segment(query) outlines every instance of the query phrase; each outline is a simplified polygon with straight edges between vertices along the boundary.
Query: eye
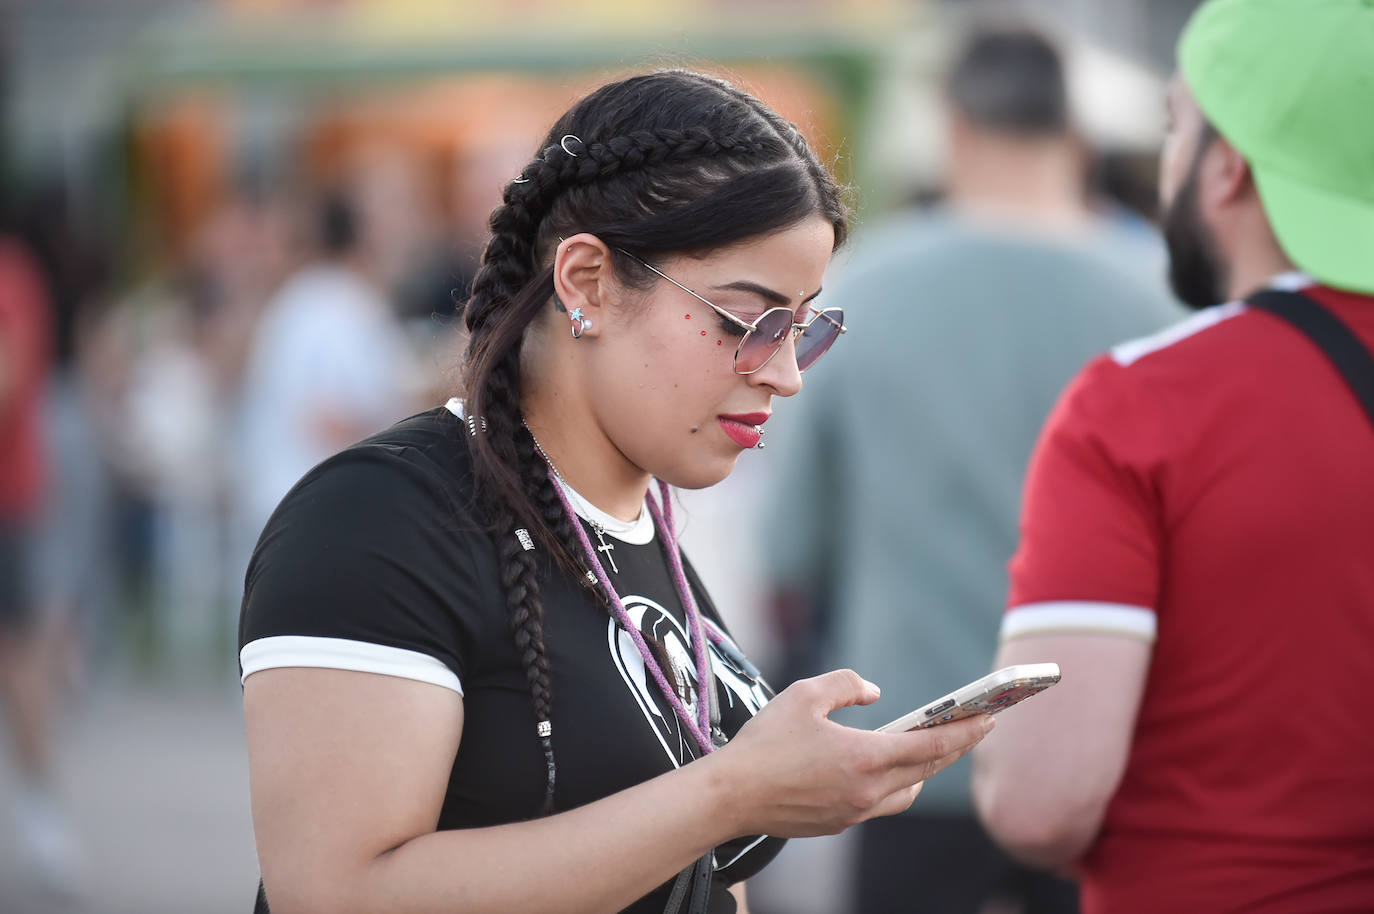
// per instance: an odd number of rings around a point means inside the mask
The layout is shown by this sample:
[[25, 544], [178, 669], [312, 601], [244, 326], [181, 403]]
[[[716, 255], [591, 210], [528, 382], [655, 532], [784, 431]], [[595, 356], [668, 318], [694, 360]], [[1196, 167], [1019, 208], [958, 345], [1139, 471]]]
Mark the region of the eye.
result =
[[716, 315], [718, 324], [721, 331], [727, 335], [736, 338], [741, 337], [747, 332], [746, 328], [729, 320], [718, 313]]

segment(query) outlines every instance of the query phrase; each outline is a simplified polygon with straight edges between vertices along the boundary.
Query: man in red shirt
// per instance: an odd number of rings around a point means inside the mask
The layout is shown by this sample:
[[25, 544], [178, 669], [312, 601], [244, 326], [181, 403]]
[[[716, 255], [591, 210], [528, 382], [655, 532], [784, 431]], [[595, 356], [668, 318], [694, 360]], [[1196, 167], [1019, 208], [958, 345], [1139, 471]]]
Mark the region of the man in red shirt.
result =
[[1030, 467], [997, 665], [1047, 660], [1062, 665], [1063, 683], [1003, 719], [975, 759], [974, 798], [988, 829], [1014, 854], [1044, 866], [1078, 871], [1084, 912], [1366, 912], [1374, 910], [1374, 730], [1364, 698], [1374, 693], [1374, 426], [1327, 355], [1290, 324], [1243, 301], [1262, 287], [1303, 291], [1374, 349], [1374, 0], [1210, 0], [1194, 15], [1178, 45], [1180, 72], [1169, 92], [1171, 124], [1161, 163], [1161, 190], [1174, 286], [1181, 298], [1204, 310], [1171, 330], [1118, 347], [1089, 365], [1066, 390], [1042, 434]]

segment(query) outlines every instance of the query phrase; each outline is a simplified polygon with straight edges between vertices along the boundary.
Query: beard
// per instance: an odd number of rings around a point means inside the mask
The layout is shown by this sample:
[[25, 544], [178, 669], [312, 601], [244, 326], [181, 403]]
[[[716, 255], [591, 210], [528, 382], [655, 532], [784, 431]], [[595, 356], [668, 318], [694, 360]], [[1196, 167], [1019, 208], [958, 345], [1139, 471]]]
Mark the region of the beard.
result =
[[1202, 309], [1219, 303], [1226, 298], [1228, 268], [1218, 253], [1214, 235], [1201, 218], [1197, 202], [1198, 161], [1194, 161], [1184, 181], [1163, 215], [1162, 230], [1169, 257], [1169, 283], [1179, 300], [1193, 309]]

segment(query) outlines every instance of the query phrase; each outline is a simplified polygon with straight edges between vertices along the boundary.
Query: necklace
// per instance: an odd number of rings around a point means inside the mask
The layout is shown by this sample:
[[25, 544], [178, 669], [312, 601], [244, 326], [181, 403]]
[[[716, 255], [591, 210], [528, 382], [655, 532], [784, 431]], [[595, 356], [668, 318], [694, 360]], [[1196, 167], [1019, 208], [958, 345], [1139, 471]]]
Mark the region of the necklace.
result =
[[526, 423], [537, 449], [549, 467], [549, 474], [565, 513], [578, 537], [596, 579], [602, 586], [610, 601], [612, 612], [621, 628], [630, 636], [665, 699], [669, 702], [678, 718], [704, 753], [714, 752], [712, 717], [708, 695], [711, 689], [710, 670], [706, 649], [707, 631], [696, 605], [682, 564], [669, 487], [663, 480], [657, 480], [663, 506], [661, 510], [652, 497], [646, 499], [658, 534], [663, 539], [667, 560], [686, 618], [691, 640], [697, 676], [697, 713], [694, 720], [676, 690], [671, 687], [665, 674], [638, 628], [633, 622], [604, 568], [564, 489], [566, 483]]
[[604, 528], [594, 521], [589, 520], [588, 522], [592, 527], [594, 532], [597, 537], [599, 544], [596, 548], [598, 552], [604, 553], [610, 564], [612, 572], [618, 573], [618, 568], [615, 563], [614, 557], [611, 553], [615, 546], [607, 542], [604, 536]]
[[[597, 551], [604, 554], [611, 567], [611, 571], [618, 574], [619, 570], [612, 553], [616, 546], [605, 539], [605, 527], [593, 519], [588, 518], [587, 522], [591, 527], [598, 540]], [[537, 450], [555, 476], [557, 481], [567, 487], [567, 483], [531, 429], [526, 425]]]

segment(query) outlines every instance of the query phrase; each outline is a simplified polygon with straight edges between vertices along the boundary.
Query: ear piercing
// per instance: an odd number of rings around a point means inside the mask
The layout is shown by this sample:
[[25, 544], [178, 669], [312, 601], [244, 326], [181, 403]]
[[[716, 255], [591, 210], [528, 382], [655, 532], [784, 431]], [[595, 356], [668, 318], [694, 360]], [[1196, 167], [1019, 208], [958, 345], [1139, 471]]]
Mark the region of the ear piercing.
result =
[[574, 322], [571, 331], [573, 339], [580, 339], [588, 328], [592, 328], [592, 321], [584, 316], [581, 308], [577, 308], [570, 312], [570, 319]]

